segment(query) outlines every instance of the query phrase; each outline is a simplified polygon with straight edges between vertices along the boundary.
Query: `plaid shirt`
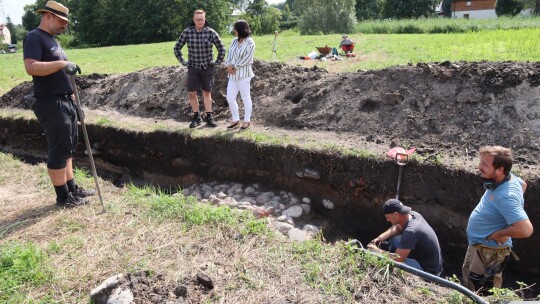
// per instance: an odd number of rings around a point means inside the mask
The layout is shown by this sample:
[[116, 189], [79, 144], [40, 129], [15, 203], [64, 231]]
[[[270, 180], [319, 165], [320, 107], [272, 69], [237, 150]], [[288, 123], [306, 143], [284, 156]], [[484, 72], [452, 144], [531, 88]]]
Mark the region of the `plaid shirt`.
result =
[[174, 47], [174, 53], [179, 62], [183, 64], [185, 63], [181, 50], [187, 42], [188, 48], [188, 65], [198, 69], [202, 68], [206, 69], [209, 63], [213, 61], [213, 55], [212, 44], [215, 45], [218, 50], [218, 56], [215, 62], [219, 64], [222, 62], [225, 56], [226, 50], [219, 36], [216, 31], [208, 27], [203, 27], [202, 31], [198, 32], [194, 26], [190, 26], [183, 31]]

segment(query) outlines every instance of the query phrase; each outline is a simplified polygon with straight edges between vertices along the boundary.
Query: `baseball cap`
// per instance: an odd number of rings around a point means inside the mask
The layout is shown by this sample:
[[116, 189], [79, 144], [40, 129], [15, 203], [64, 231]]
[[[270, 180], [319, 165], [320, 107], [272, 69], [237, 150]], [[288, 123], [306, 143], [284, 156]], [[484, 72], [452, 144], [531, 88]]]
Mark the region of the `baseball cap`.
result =
[[396, 199], [390, 199], [385, 202], [385, 203], [383, 207], [384, 214], [390, 214], [396, 212], [397, 212], [401, 214], [407, 214], [411, 211], [410, 207], [406, 206], [400, 201]]

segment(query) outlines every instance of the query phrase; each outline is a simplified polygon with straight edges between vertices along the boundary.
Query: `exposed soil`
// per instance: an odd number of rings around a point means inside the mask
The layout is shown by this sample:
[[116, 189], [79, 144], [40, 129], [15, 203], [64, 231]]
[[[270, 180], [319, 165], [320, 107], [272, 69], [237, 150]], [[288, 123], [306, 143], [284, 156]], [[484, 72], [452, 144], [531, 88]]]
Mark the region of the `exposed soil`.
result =
[[[539, 164], [540, 143], [537, 139], [540, 133], [540, 63], [492, 62], [465, 62], [421, 63], [414, 66], [403, 66], [374, 71], [359, 71], [355, 73], [331, 74], [315, 66], [311, 68], [286, 66], [282, 64], [256, 61], [254, 67], [256, 76], [252, 82], [252, 97], [254, 101], [253, 121], [256, 126], [274, 129], [279, 134], [297, 135], [299, 129], [309, 132], [327, 142], [368, 150], [378, 145], [387, 149], [392, 146], [417, 147], [419, 153], [454, 158], [475, 156], [477, 147], [487, 144], [497, 144], [513, 148], [518, 162], [526, 170]], [[91, 75], [77, 77], [81, 100], [85, 108], [117, 112], [124, 115], [189, 122], [191, 113], [184, 84], [186, 80], [186, 69], [182, 67], [159, 67], [121, 75]], [[223, 127], [230, 116], [225, 96], [227, 83], [225, 69], [219, 69], [216, 73], [213, 95], [216, 117]], [[25, 82], [1, 97], [0, 106], [5, 107], [26, 107], [21, 97], [30, 92], [31, 84]], [[536, 177], [537, 170], [531, 170]]]
[[[294, 67], [281, 64], [256, 61], [254, 65], [255, 77], [252, 82], [252, 97], [254, 102], [253, 121], [253, 132], [264, 132], [278, 137], [309, 138], [332, 145], [351, 147], [381, 154], [393, 146], [416, 147], [419, 154], [426, 158], [470, 172], [475, 171], [477, 149], [482, 145], [495, 144], [511, 147], [515, 151], [516, 167], [527, 180], [535, 181], [529, 191], [533, 191], [540, 176], [540, 141], [540, 63], [492, 62], [464, 62], [422, 63], [415, 66], [403, 66], [374, 71], [360, 71], [353, 73], [332, 74], [316, 67]], [[99, 113], [108, 113], [119, 120], [127, 117], [132, 122], [153, 120], [160, 123], [188, 124], [192, 115], [185, 88], [186, 69], [182, 67], [160, 67], [119, 75], [90, 75], [77, 77], [83, 107]], [[435, 201], [447, 203], [440, 206], [441, 211], [433, 210], [430, 200], [415, 197], [421, 204], [425, 202], [425, 211], [439, 217], [441, 222], [451, 217], [446, 208], [458, 211], [462, 193], [451, 184], [434, 191], [433, 185], [438, 179], [416, 184], [416, 188], [426, 187], [421, 192], [432, 192]], [[214, 111], [221, 129], [231, 120], [225, 96], [227, 83], [225, 69], [218, 69], [213, 92]], [[26, 108], [22, 97], [31, 92], [31, 83], [23, 83], [0, 98], [0, 107]], [[391, 175], [391, 183], [376, 185], [373, 191], [394, 187], [395, 176]], [[446, 228], [455, 231], [455, 224], [464, 229], [461, 217]], [[415, 177], [422, 179], [420, 169], [413, 167]], [[538, 220], [535, 213], [530, 215], [535, 224]], [[379, 174], [388, 176], [388, 167]], [[359, 178], [359, 185], [352, 185], [364, 191]], [[463, 191], [468, 191], [475, 187], [471, 186]], [[440, 174], [447, 175], [443, 168]], [[463, 239], [451, 241], [460, 243]]]

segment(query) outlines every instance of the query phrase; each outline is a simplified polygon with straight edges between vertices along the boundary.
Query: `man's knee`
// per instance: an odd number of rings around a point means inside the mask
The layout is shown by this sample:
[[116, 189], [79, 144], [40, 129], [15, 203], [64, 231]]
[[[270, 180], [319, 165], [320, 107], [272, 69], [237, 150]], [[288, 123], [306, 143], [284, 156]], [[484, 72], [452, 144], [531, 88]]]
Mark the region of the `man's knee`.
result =
[[63, 169], [67, 167], [67, 158], [63, 158], [58, 156], [49, 156], [49, 158], [47, 162], [47, 168], [52, 170], [56, 170]]

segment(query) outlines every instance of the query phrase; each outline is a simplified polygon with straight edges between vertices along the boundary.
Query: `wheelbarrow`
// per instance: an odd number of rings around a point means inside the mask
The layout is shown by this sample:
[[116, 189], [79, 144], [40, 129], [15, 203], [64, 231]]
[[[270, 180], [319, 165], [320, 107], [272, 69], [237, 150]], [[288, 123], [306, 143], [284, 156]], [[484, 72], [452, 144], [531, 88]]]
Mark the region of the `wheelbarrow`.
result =
[[331, 53], [332, 49], [333, 48], [331, 48], [326, 45], [325, 47], [316, 47], [317, 50], [321, 55], [326, 57], [327, 56]]

